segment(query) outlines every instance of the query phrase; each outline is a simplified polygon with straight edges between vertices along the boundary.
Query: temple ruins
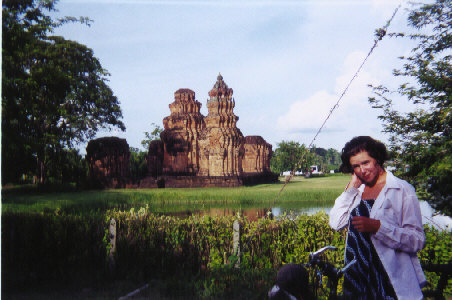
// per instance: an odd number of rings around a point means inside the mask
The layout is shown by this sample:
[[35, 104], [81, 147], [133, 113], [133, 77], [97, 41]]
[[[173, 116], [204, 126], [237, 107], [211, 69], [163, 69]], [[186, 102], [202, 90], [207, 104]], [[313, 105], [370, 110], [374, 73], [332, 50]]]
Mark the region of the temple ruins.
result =
[[130, 164], [129, 166], [130, 153], [129, 146], [125, 139], [121, 139], [116, 137], [104, 137], [89, 141], [87, 148], [86, 160], [89, 168], [89, 177], [93, 186], [112, 187], [125, 187], [129, 180]]
[[[234, 113], [235, 101], [233, 97], [233, 90], [227, 86], [220, 74], [210, 92], [207, 102], [208, 113], [206, 117], [201, 114], [200, 109], [202, 104], [195, 99], [195, 92], [189, 89], [178, 89], [174, 95], [174, 102], [169, 105], [170, 115], [163, 119], [164, 130], [160, 134], [160, 140], [152, 141], [149, 147], [147, 156], [148, 176], [137, 182], [129, 182], [119, 179], [128, 177], [123, 165], [128, 162], [127, 152], [124, 145], [116, 152], [111, 149], [100, 149], [107, 144], [98, 145], [97, 140], [91, 141], [87, 149], [87, 156], [89, 160], [90, 173], [99, 181], [109, 183], [107, 187], [181, 187], [236, 186], [273, 181], [277, 178], [270, 170], [270, 161], [272, 154], [272, 146], [259, 136], [244, 136], [237, 126], [238, 117]], [[92, 150], [99, 151], [107, 155], [93, 154]], [[89, 149], [91, 142], [98, 146]], [[101, 179], [103, 176], [111, 179]], [[114, 165], [115, 161], [119, 166]]]

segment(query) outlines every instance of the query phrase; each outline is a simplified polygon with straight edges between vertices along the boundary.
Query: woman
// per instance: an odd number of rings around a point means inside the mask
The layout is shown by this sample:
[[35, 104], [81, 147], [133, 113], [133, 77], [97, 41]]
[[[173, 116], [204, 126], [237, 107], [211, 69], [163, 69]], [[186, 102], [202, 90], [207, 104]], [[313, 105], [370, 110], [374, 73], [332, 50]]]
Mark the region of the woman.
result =
[[342, 172], [352, 174], [351, 179], [346, 189], [336, 200], [330, 214], [329, 222], [331, 227], [337, 231], [349, 225], [345, 254], [345, 264], [355, 258], [359, 261], [344, 275], [343, 293], [353, 299], [422, 299], [421, 287], [425, 285], [426, 281], [416, 253], [423, 248], [425, 241], [419, 204], [414, 188], [408, 183], [396, 177], [382, 166], [387, 158], [386, 146], [366, 135], [354, 138], [346, 144], [342, 151]]

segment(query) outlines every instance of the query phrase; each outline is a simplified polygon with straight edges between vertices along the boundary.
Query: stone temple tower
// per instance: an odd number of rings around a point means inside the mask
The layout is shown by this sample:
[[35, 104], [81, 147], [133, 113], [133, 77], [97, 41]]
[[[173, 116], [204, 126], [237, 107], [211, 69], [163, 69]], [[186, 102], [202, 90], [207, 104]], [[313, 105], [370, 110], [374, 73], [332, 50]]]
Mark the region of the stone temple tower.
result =
[[209, 94], [209, 98], [207, 101], [208, 115], [204, 119], [206, 126], [199, 139], [200, 153], [199, 169], [198, 176], [239, 176], [242, 170], [241, 163], [241, 157], [243, 157], [243, 149], [242, 144], [244, 141], [244, 137], [240, 130], [236, 125], [239, 118], [234, 114], [235, 101], [232, 97], [234, 91], [223, 81], [223, 77], [219, 73], [217, 80]]
[[198, 139], [199, 133], [205, 128], [204, 117], [200, 112], [201, 103], [195, 99], [195, 93], [189, 89], [180, 89], [175, 92], [175, 101], [169, 105], [171, 115], [164, 118], [163, 122], [164, 130], [161, 134], [161, 139], [164, 145], [163, 164], [163, 174], [192, 175], [196, 174], [199, 168], [198, 143]]

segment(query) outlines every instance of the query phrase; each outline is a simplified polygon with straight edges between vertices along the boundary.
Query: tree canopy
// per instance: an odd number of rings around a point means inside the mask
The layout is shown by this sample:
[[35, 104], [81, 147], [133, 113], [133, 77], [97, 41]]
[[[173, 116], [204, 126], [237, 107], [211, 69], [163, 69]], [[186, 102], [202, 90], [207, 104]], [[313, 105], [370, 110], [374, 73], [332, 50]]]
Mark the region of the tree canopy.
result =
[[62, 155], [75, 145], [93, 137], [99, 129], [110, 129], [114, 127], [125, 130], [119, 101], [107, 84], [109, 74], [101, 65], [98, 59], [94, 57], [93, 50], [82, 44], [52, 35], [54, 29], [68, 22], [90, 23], [87, 18], [76, 19], [71, 16], [54, 21], [47, 13], [55, 10], [55, 0], [3, 0], [2, 5], [2, 92], [2, 182], [16, 182], [22, 174], [36, 174], [42, 179], [50, 175], [47, 171], [49, 166], [56, 163]]
[[[408, 17], [408, 25], [414, 29], [414, 33], [392, 33], [391, 36], [410, 39], [416, 41], [416, 45], [412, 50], [409, 56], [400, 58], [404, 63], [402, 68], [393, 71], [393, 75], [404, 81], [396, 88], [390, 88], [381, 85], [373, 87], [374, 96], [369, 98], [369, 102], [376, 108], [381, 109], [382, 113], [380, 117], [384, 124], [384, 131], [390, 134], [390, 149], [395, 157], [396, 162], [408, 169], [403, 176], [416, 186], [418, 193], [435, 208], [448, 215], [452, 215], [452, 142], [451, 138], [452, 130], [452, 77], [451, 56], [452, 36], [451, 32], [452, 24], [452, 2], [447, 0], [438, 0], [428, 4], [413, 4]], [[397, 97], [406, 99], [417, 108], [409, 112], [401, 112], [395, 109], [393, 104], [397, 101]]]
[[152, 131], [148, 132], [144, 132], [145, 136], [145, 139], [142, 140], [141, 143], [146, 152], [149, 148], [150, 143], [155, 140], [160, 140], [160, 133], [164, 130], [160, 126], [154, 123], [151, 123]]
[[[305, 146], [301, 145], [297, 142], [293, 141], [283, 141], [277, 144], [277, 147], [273, 153], [273, 156], [271, 160], [271, 170], [277, 173], [281, 173], [285, 171], [292, 171], [300, 169], [307, 166], [309, 164], [307, 160], [311, 161], [312, 154], [307, 151]], [[303, 166], [300, 164], [304, 163]]]
[[341, 155], [336, 149], [330, 148], [329, 149], [319, 148], [318, 148], [314, 146], [311, 148], [311, 152], [316, 154], [314, 158], [313, 164], [315, 164], [319, 165], [321, 171], [324, 172], [328, 172], [332, 170], [335, 171], [339, 171], [339, 167], [341, 164]]

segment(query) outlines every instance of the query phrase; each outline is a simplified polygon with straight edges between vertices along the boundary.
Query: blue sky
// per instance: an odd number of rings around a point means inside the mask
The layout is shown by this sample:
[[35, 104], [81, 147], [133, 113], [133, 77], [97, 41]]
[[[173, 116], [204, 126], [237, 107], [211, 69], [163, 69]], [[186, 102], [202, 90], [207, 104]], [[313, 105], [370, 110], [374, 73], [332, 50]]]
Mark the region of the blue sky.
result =
[[[375, 29], [384, 26], [400, 1], [368, 0], [336, 1], [216, 1], [88, 0], [59, 0], [56, 16], [87, 16], [94, 21], [90, 27], [79, 24], [67, 24], [54, 33], [84, 44], [93, 49], [96, 56], [111, 74], [109, 86], [120, 100], [127, 132], [100, 132], [99, 136], [115, 135], [127, 139], [130, 146], [140, 148], [145, 131], [151, 131], [151, 122], [162, 126], [162, 119], [170, 114], [168, 105], [174, 101], [174, 92], [180, 88], [189, 88], [196, 92], [196, 99], [202, 103], [201, 113], [207, 115], [206, 101], [219, 73], [234, 91], [235, 113], [239, 118], [238, 125], [244, 135], [260, 135], [275, 147], [281, 140], [293, 140], [308, 145], [373, 44]], [[387, 142], [388, 137], [382, 133], [381, 121], [377, 119], [379, 111], [371, 108], [366, 99], [372, 94], [368, 84], [396, 85], [391, 70], [401, 64], [397, 57], [408, 54], [413, 45], [407, 40], [385, 38], [381, 41], [315, 142], [318, 147], [341, 149], [346, 141], [357, 135], [370, 135]], [[407, 6], [403, 4], [391, 25], [390, 31], [406, 31]]]

